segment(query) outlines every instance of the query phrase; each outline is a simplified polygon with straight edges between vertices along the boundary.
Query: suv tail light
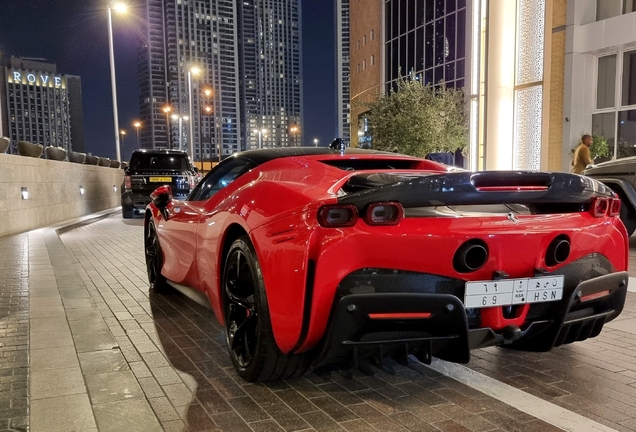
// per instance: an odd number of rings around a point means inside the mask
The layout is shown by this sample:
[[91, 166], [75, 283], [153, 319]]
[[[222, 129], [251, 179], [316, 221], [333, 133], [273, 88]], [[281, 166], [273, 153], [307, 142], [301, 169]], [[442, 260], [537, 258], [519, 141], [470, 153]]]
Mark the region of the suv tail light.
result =
[[590, 210], [591, 215], [596, 218], [600, 218], [605, 216], [608, 212], [610, 205], [610, 200], [604, 198], [600, 198], [596, 197], [592, 202]]
[[321, 226], [329, 228], [334, 228], [351, 227], [355, 225], [358, 219], [358, 215], [357, 208], [353, 205], [328, 205], [321, 207], [318, 213], [318, 221]]
[[365, 214], [365, 221], [368, 225], [375, 226], [397, 225], [403, 217], [403, 207], [398, 202], [384, 202], [382, 203], [375, 203], [369, 205]]
[[608, 213], [610, 217], [615, 217], [620, 215], [620, 212], [622, 203], [620, 199], [618, 198], [613, 198], [610, 203], [609, 206], [609, 213]]
[[124, 186], [126, 190], [128, 190], [132, 189], [132, 180], [130, 175], [128, 175], [124, 177]]

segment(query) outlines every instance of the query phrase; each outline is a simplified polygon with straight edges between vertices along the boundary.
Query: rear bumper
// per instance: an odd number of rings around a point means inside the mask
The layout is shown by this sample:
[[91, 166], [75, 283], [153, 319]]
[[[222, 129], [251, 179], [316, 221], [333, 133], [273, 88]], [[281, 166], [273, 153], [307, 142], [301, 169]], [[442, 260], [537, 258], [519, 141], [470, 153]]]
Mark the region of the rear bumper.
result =
[[[430, 362], [431, 356], [458, 363], [467, 363], [470, 358], [470, 350], [493, 345], [503, 345], [520, 350], [547, 351], [557, 346], [597, 336], [605, 323], [613, 319], [621, 313], [626, 297], [628, 276], [627, 272], [617, 272], [594, 278], [565, 289], [563, 300], [549, 304], [540, 315], [530, 318], [520, 327], [510, 326], [497, 331], [468, 324], [476, 318], [464, 308], [462, 300], [455, 295], [430, 293], [399, 293], [349, 294], [340, 298], [334, 306], [327, 333], [315, 365], [342, 364], [357, 365], [358, 358], [372, 356], [390, 356], [401, 360], [411, 353], [424, 362]], [[400, 278], [399, 274], [394, 280], [399, 286]]]
[[[144, 193], [140, 193], [128, 190], [122, 192], [121, 198], [121, 202], [122, 206], [139, 210], [144, 210], [151, 201], [149, 194]], [[187, 198], [188, 194], [186, 193], [184, 194], [174, 194], [174, 198], [179, 200], [183, 200]]]

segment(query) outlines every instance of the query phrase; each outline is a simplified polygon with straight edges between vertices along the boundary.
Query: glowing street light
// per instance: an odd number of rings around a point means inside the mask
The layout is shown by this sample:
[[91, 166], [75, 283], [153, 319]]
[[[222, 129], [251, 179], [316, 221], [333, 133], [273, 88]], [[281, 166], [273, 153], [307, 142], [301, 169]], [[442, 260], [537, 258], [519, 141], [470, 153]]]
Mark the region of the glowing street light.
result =
[[318, 147], [319, 140], [317, 139], [319, 138], [314, 138], [313, 142], [316, 148], [317, 147]]
[[124, 145], [124, 138], [126, 134], [126, 131], [122, 129], [120, 132], [121, 138], [121, 144], [123, 148]]
[[127, 12], [127, 6], [123, 3], [119, 2], [108, 6], [108, 27], [109, 49], [111, 80], [113, 107], [114, 129], [115, 134], [116, 154], [117, 160], [121, 163], [121, 154], [119, 138], [118, 110], [117, 103], [116, 74], [115, 69], [113, 35], [112, 16], [112, 11], [122, 14]]
[[183, 121], [188, 121], [190, 117], [186, 116], [180, 116], [174, 113], [171, 117], [174, 121], [178, 120], [179, 134], [179, 150], [183, 150], [182, 140], [183, 134]]
[[263, 147], [263, 136], [267, 134], [268, 130], [264, 128], [262, 129], [254, 130], [255, 133], [258, 133], [259, 143], [259, 149], [262, 149]]
[[141, 122], [137, 121], [133, 123], [133, 125], [136, 129], [137, 139], [137, 148], [140, 148], [140, 127], [142, 126]]
[[[192, 118], [193, 112], [192, 82], [192, 75], [197, 76], [201, 73], [201, 69], [197, 66], [191, 66], [188, 70], [188, 88], [189, 110], [189, 117]], [[190, 156], [193, 162], [194, 160], [194, 127], [193, 122], [189, 122], [189, 138]]]

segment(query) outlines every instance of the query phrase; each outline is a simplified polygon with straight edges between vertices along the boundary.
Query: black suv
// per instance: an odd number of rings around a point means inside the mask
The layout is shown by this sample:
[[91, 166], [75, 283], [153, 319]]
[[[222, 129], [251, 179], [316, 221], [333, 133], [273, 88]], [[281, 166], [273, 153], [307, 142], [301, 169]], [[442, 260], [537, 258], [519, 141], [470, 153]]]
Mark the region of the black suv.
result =
[[196, 185], [198, 174], [192, 165], [186, 152], [173, 150], [135, 150], [132, 155], [129, 164], [125, 171], [121, 199], [123, 218], [132, 218], [136, 211], [143, 211], [150, 201], [150, 194], [158, 187], [164, 185], [170, 185], [175, 199], [185, 199]]

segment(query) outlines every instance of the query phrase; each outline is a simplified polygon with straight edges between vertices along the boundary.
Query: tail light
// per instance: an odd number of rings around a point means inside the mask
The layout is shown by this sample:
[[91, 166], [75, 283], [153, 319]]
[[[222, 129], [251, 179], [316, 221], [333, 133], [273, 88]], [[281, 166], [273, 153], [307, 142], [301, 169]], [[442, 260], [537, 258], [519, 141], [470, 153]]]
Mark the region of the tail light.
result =
[[128, 175], [124, 177], [124, 185], [125, 189], [129, 190], [132, 189], [132, 183], [131, 176]]
[[404, 212], [401, 204], [394, 202], [385, 202], [383, 203], [376, 203], [369, 205], [365, 214], [365, 222], [369, 225], [375, 226], [394, 225], [398, 224], [402, 218]]
[[358, 219], [358, 215], [357, 208], [353, 205], [328, 205], [321, 208], [318, 213], [318, 221], [321, 226], [329, 228], [334, 228], [351, 227], [355, 225]]
[[591, 205], [590, 210], [591, 215], [596, 218], [601, 218], [607, 215], [609, 205], [609, 200], [605, 198], [594, 198]]
[[621, 207], [622, 203], [620, 199], [618, 198], [613, 198], [610, 203], [609, 206], [609, 213], [608, 213], [610, 217], [615, 217], [620, 215]]

